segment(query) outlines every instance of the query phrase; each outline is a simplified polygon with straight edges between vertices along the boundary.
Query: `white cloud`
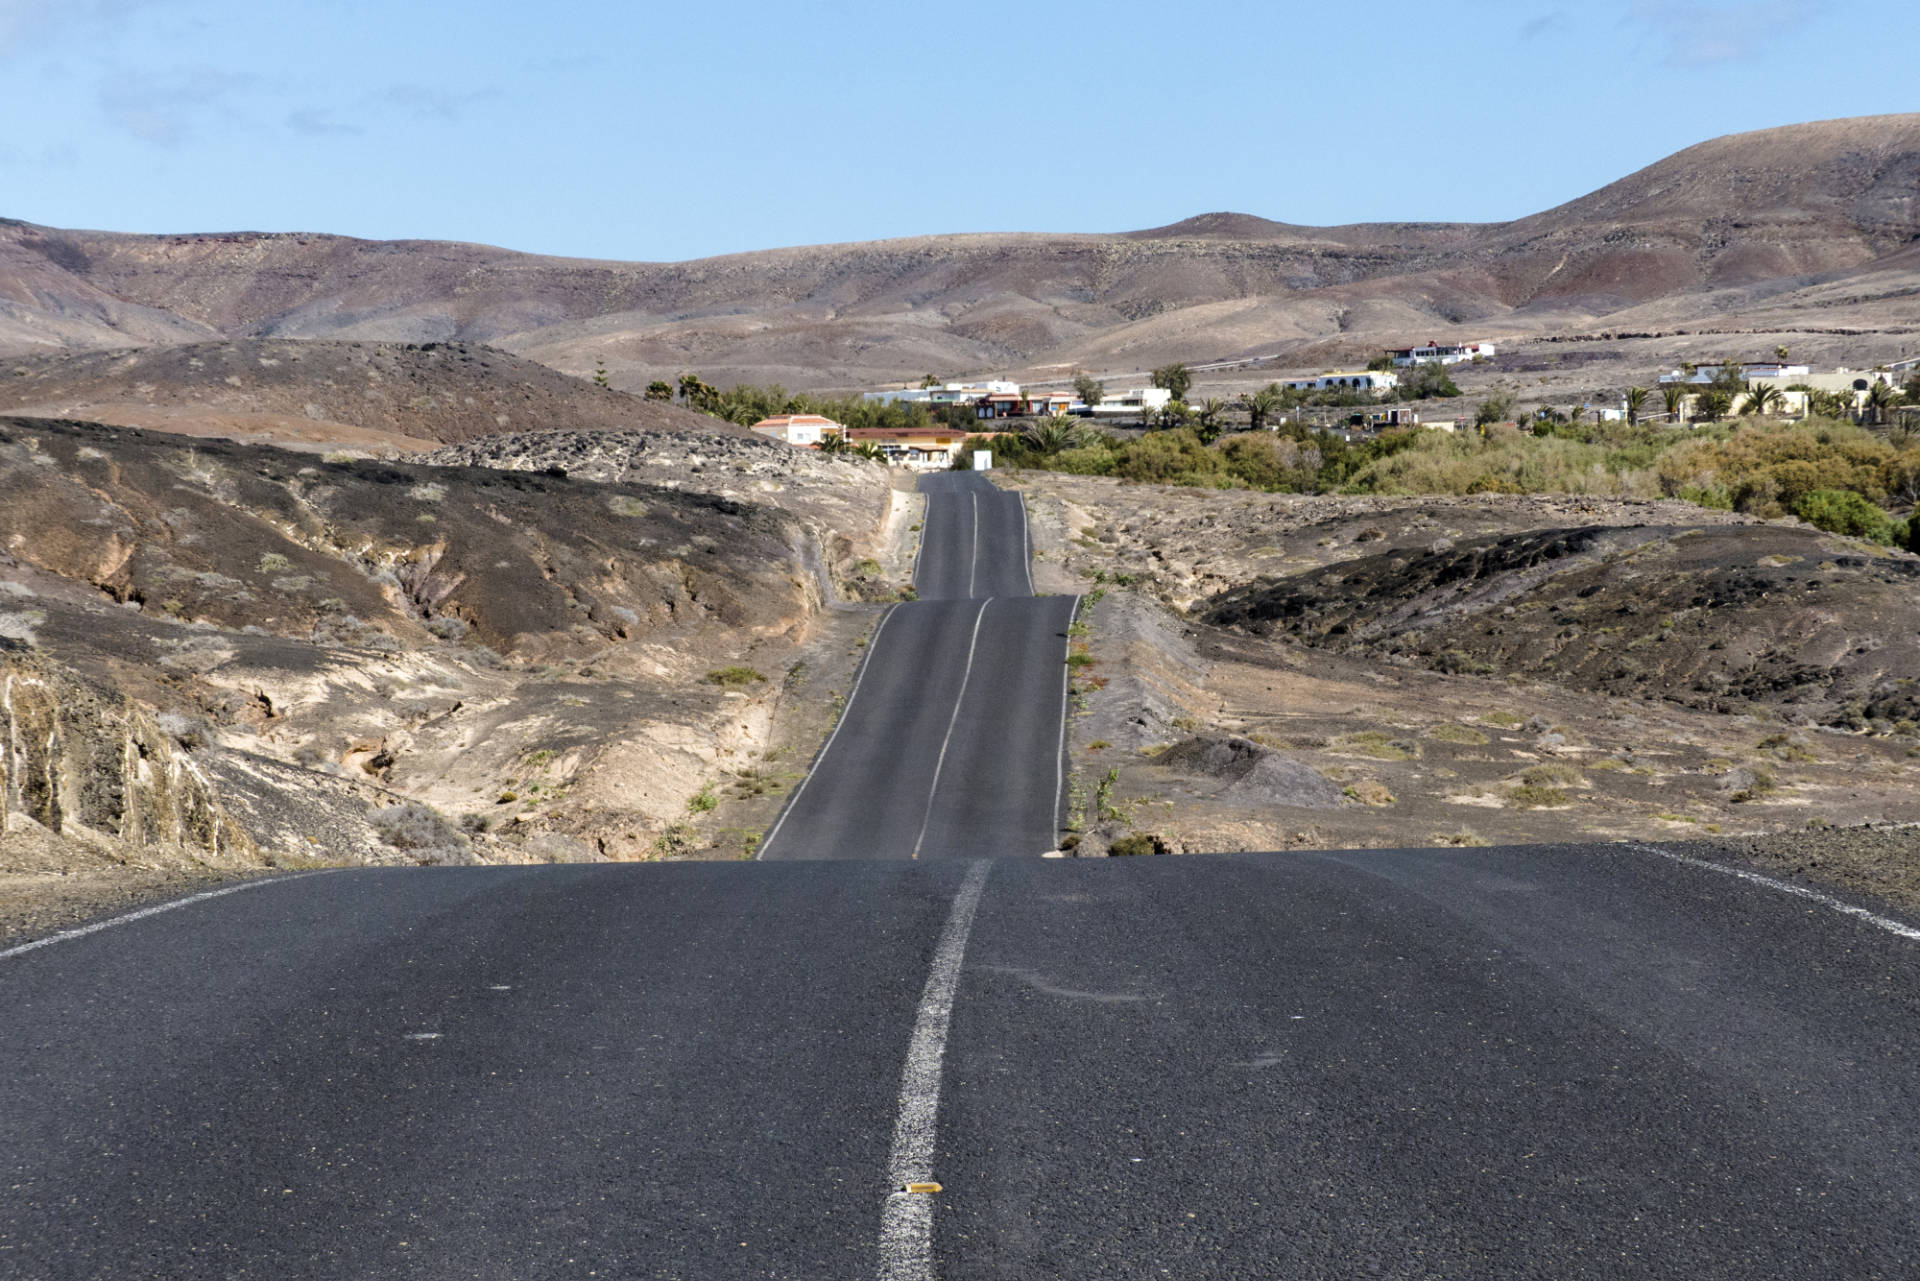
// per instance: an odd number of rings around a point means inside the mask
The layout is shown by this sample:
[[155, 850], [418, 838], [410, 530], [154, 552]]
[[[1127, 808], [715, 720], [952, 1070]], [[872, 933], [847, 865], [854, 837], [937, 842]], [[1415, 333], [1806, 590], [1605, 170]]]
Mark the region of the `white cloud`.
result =
[[1629, 10], [1630, 21], [1641, 26], [1661, 44], [1664, 61], [1676, 65], [1728, 64], [1748, 61], [1764, 51], [1773, 41], [1828, 9], [1832, 0], [1742, 0], [1732, 4], [1666, 3], [1661, 0], [1632, 0]]
[[122, 24], [135, 12], [168, 4], [172, 0], [0, 0], [0, 61], [74, 31], [96, 32]]
[[232, 100], [260, 87], [259, 78], [206, 67], [159, 74], [123, 71], [109, 74], [100, 87], [99, 101], [109, 120], [136, 139], [157, 146], [176, 146], [191, 140], [210, 119], [233, 115]]
[[1559, 32], [1567, 26], [1567, 16], [1564, 10], [1554, 9], [1545, 12], [1523, 23], [1519, 29], [1520, 40], [1529, 42]]
[[358, 125], [336, 120], [330, 109], [308, 106], [291, 110], [284, 119], [286, 127], [296, 133], [314, 137], [364, 134], [366, 130]]
[[454, 92], [421, 83], [397, 83], [389, 86], [374, 97], [374, 105], [384, 109], [404, 111], [419, 119], [457, 123], [464, 118], [469, 108], [479, 103], [500, 96], [498, 89], [488, 88], [467, 92]]

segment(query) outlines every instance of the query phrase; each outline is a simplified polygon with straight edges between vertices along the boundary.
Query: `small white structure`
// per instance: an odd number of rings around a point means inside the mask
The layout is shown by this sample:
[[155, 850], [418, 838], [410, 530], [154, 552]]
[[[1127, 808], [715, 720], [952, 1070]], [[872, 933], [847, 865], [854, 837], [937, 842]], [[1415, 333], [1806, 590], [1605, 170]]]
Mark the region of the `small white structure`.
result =
[[797, 447], [818, 448], [824, 437], [842, 437], [845, 429], [841, 424], [822, 415], [778, 415], [761, 420], [750, 427], [751, 432]]
[[952, 382], [931, 387], [918, 387], [866, 393], [862, 399], [884, 403], [924, 403], [935, 407], [960, 403], [970, 403], [992, 395], [1019, 395], [1021, 391], [1019, 384], [1004, 380], [991, 380], [981, 383]]
[[[1776, 362], [1762, 362], [1741, 365], [1740, 376], [1743, 381], [1785, 378], [1806, 378], [1810, 373], [1809, 367], [1802, 365], [1789, 365]], [[1661, 384], [1709, 385], [1716, 381], [1725, 365], [1719, 364], [1698, 365], [1690, 375], [1685, 369], [1675, 369], [1659, 378]]]
[[1171, 402], [1172, 394], [1169, 389], [1161, 388], [1128, 389], [1127, 391], [1104, 395], [1099, 404], [1091, 407], [1091, 413], [1097, 417], [1122, 417], [1137, 416], [1145, 412], [1163, 409]]
[[1398, 383], [1398, 375], [1384, 371], [1335, 371], [1313, 377], [1283, 380], [1281, 384], [1284, 388], [1300, 392], [1345, 391], [1370, 392], [1394, 388]]
[[1388, 349], [1395, 365], [1404, 368], [1423, 363], [1434, 363], [1445, 365], [1469, 362], [1477, 358], [1490, 358], [1496, 353], [1494, 344], [1487, 342], [1449, 344], [1430, 341], [1426, 345], [1400, 349]]

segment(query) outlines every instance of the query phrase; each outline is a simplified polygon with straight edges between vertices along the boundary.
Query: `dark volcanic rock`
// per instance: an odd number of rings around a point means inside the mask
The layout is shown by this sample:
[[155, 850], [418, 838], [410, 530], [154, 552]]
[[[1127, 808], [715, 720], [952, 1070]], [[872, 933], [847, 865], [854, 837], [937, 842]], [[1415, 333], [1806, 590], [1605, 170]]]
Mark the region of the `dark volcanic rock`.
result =
[[803, 620], [818, 598], [806, 561], [808, 534], [797, 520], [771, 507], [649, 485], [596, 483], [559, 475], [361, 461], [329, 462], [278, 449], [47, 420], [0, 419], [0, 549], [34, 567], [85, 583], [140, 611], [230, 628], [257, 627], [278, 635], [390, 649], [429, 644], [453, 631], [500, 650], [552, 657], [638, 637], [684, 635], [711, 623], [753, 635], [781, 634]]
[[1156, 758], [1161, 766], [1228, 782], [1219, 797], [1244, 804], [1336, 809], [1343, 801], [1342, 788], [1310, 768], [1260, 744], [1238, 737], [1201, 735], [1176, 744]]
[[1792, 720], [1852, 728], [1893, 728], [1920, 719], [1920, 559], [1803, 527], [1779, 524], [1699, 527], [1589, 527], [1476, 539], [1424, 553], [1400, 550], [1237, 589], [1215, 598], [1205, 616], [1214, 623], [1358, 656], [1467, 674], [1517, 674], [1583, 689], [1665, 699], [1722, 712], [1776, 705]]

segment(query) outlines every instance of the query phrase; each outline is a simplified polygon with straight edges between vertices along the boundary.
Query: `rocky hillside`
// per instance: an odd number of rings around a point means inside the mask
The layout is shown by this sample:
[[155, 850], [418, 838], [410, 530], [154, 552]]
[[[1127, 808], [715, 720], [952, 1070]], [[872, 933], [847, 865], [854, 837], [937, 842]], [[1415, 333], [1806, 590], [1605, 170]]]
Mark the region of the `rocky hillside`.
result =
[[0, 412], [291, 443], [390, 444], [407, 449], [454, 443], [503, 432], [552, 429], [681, 431], [740, 434], [732, 424], [577, 379], [497, 349], [460, 342], [401, 343], [243, 339], [140, 349], [21, 357], [0, 364]]
[[[14, 908], [95, 892], [94, 909], [195, 876], [318, 863], [453, 863], [740, 856], [777, 806], [851, 676], [872, 611], [828, 609], [828, 569], [869, 565], [903, 579], [911, 556], [898, 496], [882, 466], [825, 459], [755, 439], [679, 432], [548, 432], [467, 443], [458, 466], [324, 460], [303, 452], [49, 419], [0, 418], [0, 793], [0, 937], [71, 918]], [[694, 798], [742, 779], [743, 801], [703, 827]]]
[[250, 835], [224, 808], [212, 781], [153, 714], [119, 693], [94, 686], [37, 653], [30, 642], [36, 613], [23, 608], [17, 595], [0, 596], [0, 835], [26, 828], [125, 845], [145, 856], [247, 866], [260, 863], [260, 850]]
[[0, 224], [0, 348], [116, 346], [258, 336], [491, 343], [579, 375], [603, 358], [621, 387], [692, 368], [722, 382], [744, 378], [820, 388], [999, 367], [1138, 369], [1159, 359], [1344, 350], [1460, 332], [1495, 338], [1646, 326], [1737, 325], [1750, 310], [1775, 327], [1913, 324], [1912, 308], [1887, 310], [1914, 269], [1892, 258], [1920, 233], [1913, 197], [1920, 159], [1920, 114], [1825, 122], [1726, 137], [1685, 151], [1586, 197], [1510, 224], [1299, 227], [1238, 214], [1216, 214], [1126, 235], [965, 235], [769, 251], [667, 265], [545, 259], [481, 246], [416, 241], [379, 243], [316, 234], [122, 235]]
[[1383, 663], [1461, 673], [1509, 676], [1609, 694], [1661, 699], [1720, 713], [1766, 708], [1793, 723], [1887, 732], [1920, 724], [1920, 559], [1798, 526], [1597, 526], [1533, 531], [1357, 557], [1320, 570], [1249, 585], [1216, 597], [1202, 616], [1217, 624]]
[[418, 459], [422, 464], [542, 472], [607, 483], [645, 483], [745, 504], [773, 504], [799, 518], [817, 537], [836, 580], [844, 587], [861, 574], [856, 564], [868, 558], [873, 544], [907, 507], [908, 496], [895, 485], [911, 485], [911, 479], [875, 462], [851, 456], [830, 456], [757, 438], [684, 433], [551, 431], [489, 437], [435, 451]]
[[44, 420], [0, 420], [0, 545], [36, 569], [85, 582], [144, 614], [300, 638], [330, 637], [377, 647], [410, 646], [455, 629], [505, 653], [553, 657], [582, 653], [637, 636], [687, 632], [710, 623], [751, 635], [778, 634], [800, 626], [817, 599], [804, 562], [808, 536], [799, 522], [774, 509], [648, 485], [600, 485], [559, 476], [365, 462], [323, 462], [281, 451], [216, 441], [196, 445], [163, 436]]

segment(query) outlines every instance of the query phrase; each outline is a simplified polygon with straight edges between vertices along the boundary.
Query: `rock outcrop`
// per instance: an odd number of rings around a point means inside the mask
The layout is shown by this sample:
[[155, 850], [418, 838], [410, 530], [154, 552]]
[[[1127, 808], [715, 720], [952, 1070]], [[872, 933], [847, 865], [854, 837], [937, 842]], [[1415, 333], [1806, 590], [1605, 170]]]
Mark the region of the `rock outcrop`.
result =
[[16, 642], [0, 643], [0, 836], [29, 823], [56, 835], [101, 838], [168, 857], [231, 864], [259, 863], [259, 850], [250, 835], [225, 811], [212, 781], [159, 719], [123, 695], [95, 687]]

